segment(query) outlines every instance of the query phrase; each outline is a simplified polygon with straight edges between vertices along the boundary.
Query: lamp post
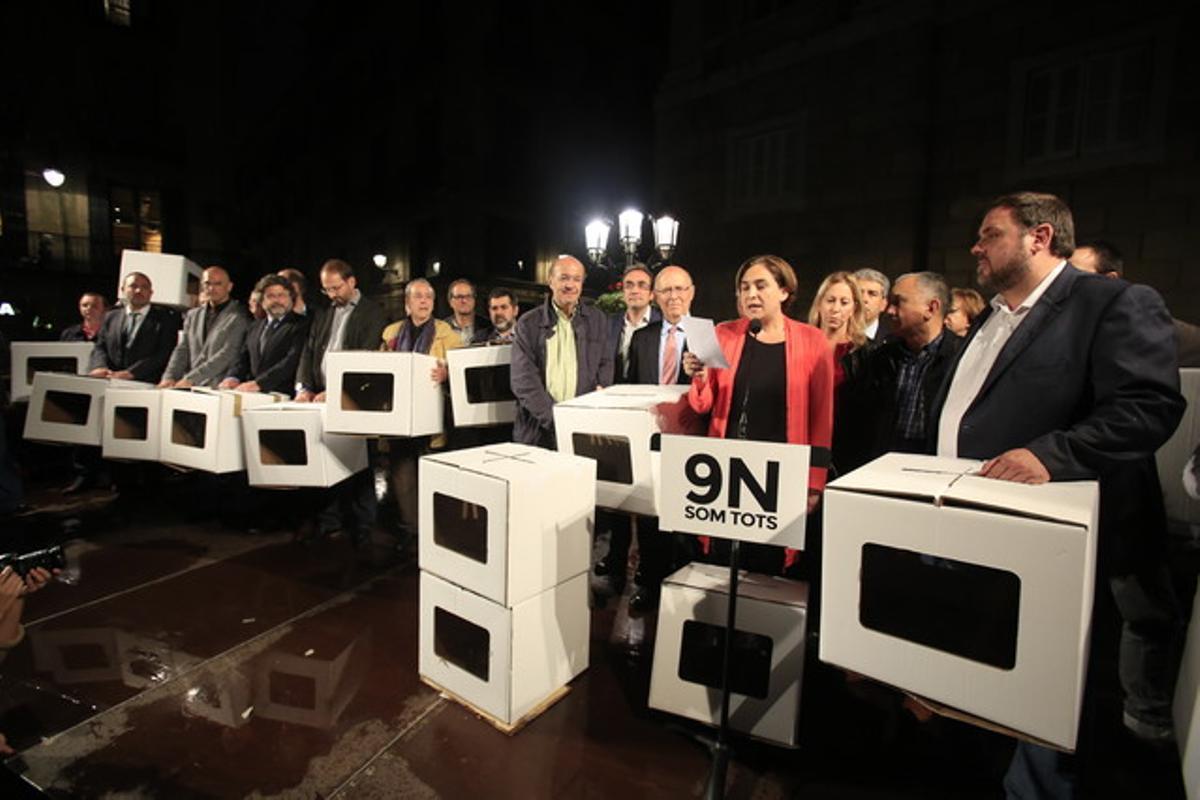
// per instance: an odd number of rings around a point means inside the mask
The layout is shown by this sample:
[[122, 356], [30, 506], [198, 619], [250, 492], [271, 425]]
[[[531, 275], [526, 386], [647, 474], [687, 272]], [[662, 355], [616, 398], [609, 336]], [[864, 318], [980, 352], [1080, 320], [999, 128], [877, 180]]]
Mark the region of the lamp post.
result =
[[[640, 211], [630, 207], [618, 215], [618, 240], [624, 256], [626, 270], [638, 260], [638, 250], [642, 242], [642, 231], [646, 216]], [[668, 262], [677, 244], [679, 221], [667, 214], [651, 220], [655, 246], [647, 265], [652, 270]], [[613, 224], [608, 220], [598, 217], [585, 226], [585, 238], [589, 259], [596, 265], [612, 270], [613, 266], [608, 257], [608, 240]]]

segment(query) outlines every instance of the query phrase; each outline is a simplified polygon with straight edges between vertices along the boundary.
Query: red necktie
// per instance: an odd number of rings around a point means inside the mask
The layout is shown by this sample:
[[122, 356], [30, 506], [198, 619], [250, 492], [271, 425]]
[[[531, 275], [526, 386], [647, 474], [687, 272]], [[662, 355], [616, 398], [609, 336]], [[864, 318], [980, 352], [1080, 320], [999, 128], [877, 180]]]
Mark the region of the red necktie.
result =
[[660, 385], [671, 385], [676, 382], [678, 369], [678, 348], [676, 338], [677, 326], [671, 325], [669, 329], [662, 362], [662, 368], [660, 379]]

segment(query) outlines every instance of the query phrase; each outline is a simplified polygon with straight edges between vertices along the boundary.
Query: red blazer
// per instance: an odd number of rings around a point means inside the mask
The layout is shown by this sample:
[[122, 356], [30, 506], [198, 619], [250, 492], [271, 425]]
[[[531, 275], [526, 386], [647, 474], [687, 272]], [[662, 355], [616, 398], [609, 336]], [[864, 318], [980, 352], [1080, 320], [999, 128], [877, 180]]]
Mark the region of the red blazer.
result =
[[[787, 442], [825, 448], [831, 448], [833, 421], [834, 365], [832, 351], [822, 333], [812, 326], [786, 317], [785, 322], [785, 341], [787, 372]], [[749, 324], [747, 319], [719, 323], [715, 330], [722, 352], [731, 366], [727, 369], [709, 368], [705, 383], [693, 379], [689, 393], [689, 404], [698, 413], [711, 413], [708, 435], [724, 438], [729, 420], [735, 378]], [[828, 471], [825, 467], [811, 467], [809, 485], [811, 489], [824, 490]]]

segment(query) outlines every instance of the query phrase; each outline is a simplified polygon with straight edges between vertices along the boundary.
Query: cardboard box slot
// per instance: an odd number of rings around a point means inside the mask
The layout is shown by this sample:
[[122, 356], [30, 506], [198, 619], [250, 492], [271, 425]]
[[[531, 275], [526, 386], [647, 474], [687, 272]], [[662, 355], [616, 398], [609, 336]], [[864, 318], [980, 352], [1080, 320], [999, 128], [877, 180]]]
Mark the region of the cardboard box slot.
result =
[[85, 425], [88, 419], [92, 400], [91, 395], [57, 390], [48, 390], [45, 394], [41, 418], [43, 422], [73, 425]]
[[872, 630], [1006, 670], [1012, 670], [1016, 662], [1021, 586], [1020, 578], [1013, 572], [871, 543], [862, 547], [859, 614], [861, 625]]
[[348, 411], [389, 412], [393, 410], [392, 402], [394, 394], [395, 378], [391, 373], [349, 372], [344, 374], [341, 401], [341, 408]]
[[172, 413], [172, 429], [171, 440], [173, 444], [204, 449], [206, 445], [206, 433], [207, 423], [206, 414], [176, 409]]
[[633, 472], [629, 438], [624, 436], [614, 436], [590, 433], [574, 433], [572, 437], [573, 449], [575, 455], [594, 459], [597, 463], [597, 480], [625, 484], [633, 484]]
[[260, 462], [265, 465], [287, 465], [304, 466], [309, 463], [305, 431], [289, 429], [260, 429], [258, 433]]
[[488, 564], [488, 511], [486, 507], [435, 491], [433, 495], [434, 507], [434, 541], [437, 546], [446, 548], [482, 564]]
[[31, 357], [26, 360], [26, 382], [32, 384], [35, 372], [51, 372], [71, 374], [77, 374], [78, 359], [71, 357]]
[[455, 665], [485, 682], [489, 680], [490, 635], [487, 629], [477, 625], [442, 608], [434, 608], [434, 651], [437, 656]]
[[149, 409], [137, 406], [116, 406], [114, 410], [114, 416], [113, 435], [115, 439], [144, 441], [148, 439], [149, 431], [149, 424], [148, 419]]
[[[681, 680], [720, 690], [722, 683], [722, 669], [726, 628], [696, 620], [688, 620], [683, 623], [678, 675]], [[735, 630], [730, 665], [730, 687], [732, 692], [761, 700], [767, 698], [769, 691], [773, 642], [769, 637], [741, 630]]]
[[509, 401], [516, 400], [511, 388], [511, 369], [510, 364], [493, 365], [467, 368], [463, 371], [468, 401], [472, 404]]
[[271, 703], [288, 706], [295, 708], [312, 709], [316, 708], [316, 697], [317, 693], [316, 682], [313, 677], [306, 675], [300, 675], [272, 670], [269, 675], [269, 698]]

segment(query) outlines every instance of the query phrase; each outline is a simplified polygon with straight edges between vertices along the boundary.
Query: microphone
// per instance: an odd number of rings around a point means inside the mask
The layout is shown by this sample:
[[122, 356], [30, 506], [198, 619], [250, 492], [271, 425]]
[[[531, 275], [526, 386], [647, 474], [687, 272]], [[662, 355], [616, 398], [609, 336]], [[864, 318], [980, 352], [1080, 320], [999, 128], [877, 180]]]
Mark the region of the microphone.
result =
[[[753, 349], [747, 354], [746, 371], [746, 389], [743, 395], [740, 412], [736, 427], [737, 439], [748, 439], [748, 407], [750, 396], [751, 369], [753, 354]], [[748, 332], [749, 336], [757, 341], [757, 337], [762, 329], [762, 322], [758, 319], [751, 319], [749, 325]]]

